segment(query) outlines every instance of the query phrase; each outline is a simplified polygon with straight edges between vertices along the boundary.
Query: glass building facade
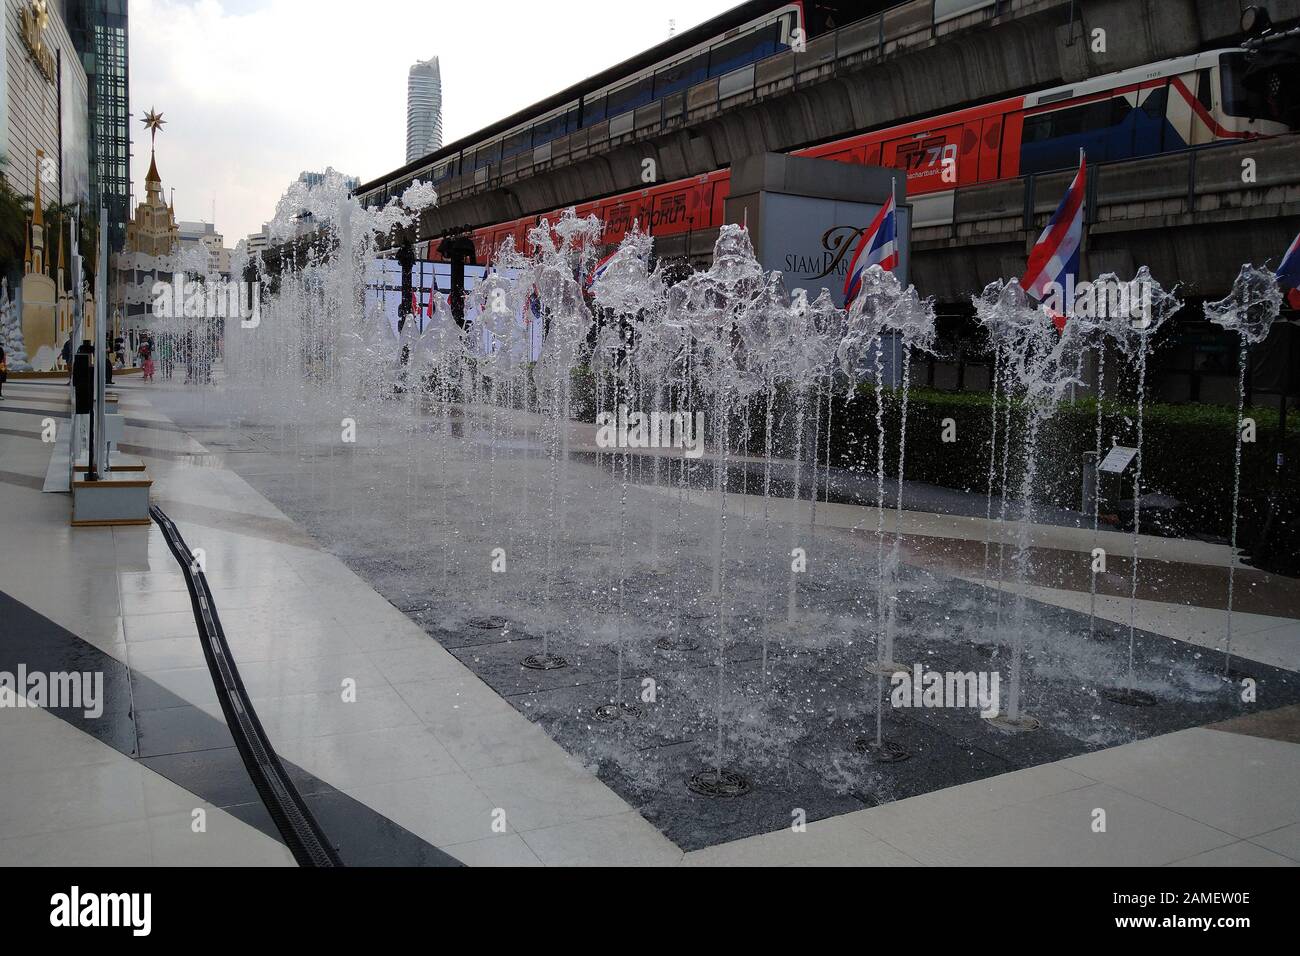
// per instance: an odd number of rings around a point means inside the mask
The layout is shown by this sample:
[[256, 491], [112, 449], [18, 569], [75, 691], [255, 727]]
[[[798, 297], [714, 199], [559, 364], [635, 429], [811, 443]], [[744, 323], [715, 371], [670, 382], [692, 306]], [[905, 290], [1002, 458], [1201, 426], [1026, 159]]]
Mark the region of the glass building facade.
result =
[[129, 57], [127, 0], [64, 0], [64, 19], [87, 76], [89, 101], [89, 190], [92, 203], [102, 202], [108, 210], [110, 252], [122, 251], [130, 208], [130, 166]]

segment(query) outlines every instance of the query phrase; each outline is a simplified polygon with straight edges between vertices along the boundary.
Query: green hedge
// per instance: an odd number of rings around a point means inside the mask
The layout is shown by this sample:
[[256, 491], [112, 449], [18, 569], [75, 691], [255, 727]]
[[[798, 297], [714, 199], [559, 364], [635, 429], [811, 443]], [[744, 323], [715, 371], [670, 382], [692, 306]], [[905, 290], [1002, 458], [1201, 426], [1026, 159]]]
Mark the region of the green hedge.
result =
[[[1144, 410], [1143, 492], [1169, 495], [1181, 501], [1184, 532], [1225, 539], [1230, 533], [1236, 414], [1234, 407], [1198, 404], [1148, 404]], [[987, 489], [992, 398], [988, 393], [950, 392], [913, 387], [909, 403], [906, 478], [984, 496]], [[1277, 482], [1274, 458], [1279, 448], [1278, 411], [1268, 407], [1247, 407], [1244, 415], [1256, 422], [1256, 441], [1243, 444], [1239, 544], [1248, 548], [1256, 540], [1267, 512], [1270, 494], [1288, 505], [1280, 546], [1295, 564], [1300, 548], [1300, 412], [1289, 416], [1285, 445], [1289, 469], [1282, 485]], [[1037, 480], [1033, 497], [1039, 504], [1078, 509], [1085, 453], [1096, 449], [1096, 400], [1091, 398], [1063, 403], [1040, 430]], [[874, 473], [876, 449], [875, 391], [864, 383], [849, 402], [837, 395], [831, 439], [831, 462], [838, 467]], [[1137, 445], [1136, 405], [1106, 400], [1103, 404], [1103, 447]], [[886, 474], [896, 478], [901, 390], [885, 390]], [[574, 418], [593, 421], [596, 384], [589, 368], [582, 364], [573, 371]], [[780, 457], [791, 453], [792, 403], [788, 389], [778, 388], [774, 425], [775, 453]], [[1024, 438], [1024, 408], [1013, 407], [1012, 428], [1011, 488], [1018, 490]], [[749, 454], [763, 454], [763, 403], [757, 399], [748, 407]], [[1112, 478], [1103, 481], [1103, 494], [1112, 510], [1118, 497], [1131, 498], [1132, 465], [1119, 484]], [[742, 410], [734, 408], [730, 434], [742, 445]], [[956, 442], [941, 442], [945, 418], [955, 422]], [[809, 406], [805, 442], [812, 439], [813, 413]], [[825, 448], [825, 419], [820, 424], [819, 452]], [[1002, 441], [1000, 408], [998, 442]]]
[[[1195, 531], [1225, 539], [1230, 532], [1236, 408], [1196, 404], [1146, 406], [1144, 414], [1143, 491], [1179, 498]], [[981, 494], [986, 491], [991, 420], [991, 397], [986, 393], [950, 393], [913, 388], [909, 405], [906, 478]], [[1036, 502], [1078, 509], [1085, 452], [1095, 449], [1096, 400], [1065, 402], [1040, 430]], [[1263, 521], [1269, 492], [1276, 488], [1275, 459], [1279, 439], [1277, 410], [1253, 406], [1244, 413], [1256, 422], [1256, 442], [1243, 444], [1241, 491], [1241, 540], [1247, 543]], [[875, 462], [875, 392], [869, 385], [859, 389], [851, 403], [836, 403], [831, 462], [842, 467], [859, 466], [866, 456], [872, 470]], [[1103, 447], [1137, 444], [1136, 406], [1108, 401], [1103, 403]], [[1287, 459], [1291, 464], [1285, 485], [1278, 490], [1293, 502], [1300, 498], [1300, 416], [1289, 416], [1286, 438]], [[896, 475], [900, 393], [889, 389], [884, 399], [888, 475]], [[1019, 475], [1017, 456], [1025, 433], [1023, 408], [1012, 409], [1013, 474]], [[941, 442], [945, 418], [956, 423], [956, 442]], [[1123, 480], [1123, 497], [1131, 497], [1132, 466]], [[1000, 418], [998, 441], [1002, 441]]]

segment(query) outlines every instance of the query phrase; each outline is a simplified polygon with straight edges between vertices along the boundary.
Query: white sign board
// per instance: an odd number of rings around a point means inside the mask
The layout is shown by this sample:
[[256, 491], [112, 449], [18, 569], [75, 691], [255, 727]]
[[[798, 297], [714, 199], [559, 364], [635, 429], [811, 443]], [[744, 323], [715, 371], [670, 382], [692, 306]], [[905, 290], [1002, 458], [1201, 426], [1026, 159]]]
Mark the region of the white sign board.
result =
[[1113, 446], [1098, 466], [1098, 472], [1113, 474], [1120, 474], [1127, 468], [1137, 454], [1137, 449], [1121, 446]]

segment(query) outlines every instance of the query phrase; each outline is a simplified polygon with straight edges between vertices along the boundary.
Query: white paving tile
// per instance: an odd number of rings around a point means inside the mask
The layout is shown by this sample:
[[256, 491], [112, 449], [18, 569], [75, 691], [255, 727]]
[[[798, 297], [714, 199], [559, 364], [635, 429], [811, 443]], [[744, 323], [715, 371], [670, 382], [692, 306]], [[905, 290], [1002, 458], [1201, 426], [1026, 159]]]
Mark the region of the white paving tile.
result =
[[154, 866], [297, 866], [293, 856], [283, 844], [222, 810], [200, 803], [198, 807], [206, 811], [202, 832], [195, 832], [196, 819], [191, 811], [151, 817], [147, 822]]
[[[434, 845], [440, 847], [488, 839], [498, 834], [493, 828], [497, 807], [464, 772], [454, 772], [421, 779], [371, 784], [343, 791]], [[504, 824], [506, 833], [511, 831], [508, 816]]]
[[506, 811], [513, 828], [526, 831], [593, 817], [619, 813], [628, 809], [625, 801], [569, 756], [559, 756], [473, 769], [468, 774], [484, 792]]
[[153, 860], [148, 823], [144, 818], [89, 828], [67, 829], [13, 838], [0, 838], [0, 866], [134, 867], [151, 865]]
[[151, 674], [157, 671], [184, 668], [207, 667], [199, 639], [196, 634], [188, 637], [155, 640], [125, 645], [127, 662], [131, 668], [145, 674]]
[[671, 866], [681, 863], [682, 852], [634, 810], [615, 815], [585, 820], [524, 832], [520, 836], [545, 866]]
[[277, 750], [283, 758], [311, 771], [315, 776], [341, 790], [406, 780], [421, 779], [460, 771], [459, 766], [431, 730], [422, 725], [408, 725], [361, 732], [275, 741]]
[[1253, 837], [1300, 820], [1300, 745], [1240, 734], [1197, 728], [1063, 760], [1063, 766], [1241, 838]]
[[344, 691], [338, 690], [322, 693], [258, 698], [253, 701], [263, 726], [271, 740], [278, 743], [286, 740], [374, 730], [421, 724], [415, 713], [390, 686], [357, 688], [355, 700], [345, 699]]
[[[954, 820], [951, 816], [927, 816], [921, 813], [876, 822], [865, 810], [869, 831], [923, 864], [980, 866], [1095, 865], [1143, 866], [1161, 865], [1236, 841], [1231, 835], [1102, 783], [1051, 795]], [[1094, 831], [1097, 810], [1105, 811], [1105, 832]]]
[[843, 866], [918, 866], [917, 861], [869, 833], [854, 822], [841, 817], [810, 822], [802, 832], [792, 828], [747, 838], [687, 853], [682, 861], [684, 866], [763, 866], [786, 865]]
[[3, 774], [17, 776], [30, 771], [60, 767], [80, 767], [102, 763], [112, 763], [122, 755], [89, 735], [76, 731], [61, 720], [38, 708], [2, 707], [0, 711], [0, 751]]
[[124, 615], [123, 622], [125, 636], [127, 643], [140, 643], [154, 640], [193, 637], [197, 637], [197, 627], [192, 608], [184, 610], [174, 610], [163, 613], [152, 613], [140, 615]]
[[445, 847], [445, 851], [467, 866], [484, 867], [539, 867], [543, 864], [518, 834], [506, 833], [487, 839]]
[[[21, 836], [72, 829], [81, 829], [145, 818], [140, 766], [120, 753], [117, 760], [90, 764], [62, 765], [57, 748], [50, 755], [50, 769], [0, 774], [0, 836]], [[70, 733], [80, 734], [75, 728], [67, 727]]]
[[442, 678], [393, 683], [394, 687], [425, 723], [436, 728], [449, 724], [456, 727], [465, 717], [514, 715], [521, 720], [526, 720], [515, 711], [513, 706], [499, 696], [479, 678], [462, 665], [459, 675]]
[[467, 670], [464, 665], [444, 648], [431, 639], [427, 639], [421, 644], [389, 650], [372, 651], [367, 654], [369, 661], [393, 685], [452, 677], [464, 677]]
[[1300, 862], [1300, 822], [1259, 834], [1251, 838], [1252, 842], [1295, 861]]
[[515, 712], [498, 714], [458, 715], [430, 725], [439, 739], [462, 768], [472, 770], [546, 758], [558, 759], [565, 753], [544, 731]]

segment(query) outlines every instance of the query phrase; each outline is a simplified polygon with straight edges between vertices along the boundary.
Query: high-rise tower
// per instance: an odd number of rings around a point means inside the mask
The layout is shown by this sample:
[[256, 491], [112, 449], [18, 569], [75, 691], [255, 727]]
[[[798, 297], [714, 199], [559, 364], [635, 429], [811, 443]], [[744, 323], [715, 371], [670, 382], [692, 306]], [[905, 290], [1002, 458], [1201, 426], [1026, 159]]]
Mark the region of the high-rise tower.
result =
[[439, 62], [437, 56], [415, 63], [409, 70], [408, 85], [406, 161], [411, 162], [440, 148], [443, 142], [442, 119], [442, 92]]
[[70, 36], [87, 75], [89, 98], [89, 189], [92, 215], [97, 215], [96, 207], [102, 202], [108, 209], [110, 252], [118, 252], [123, 248], [131, 195], [130, 170], [130, 118], [128, 100], [129, 76], [128, 0], [64, 0], [63, 6]]

